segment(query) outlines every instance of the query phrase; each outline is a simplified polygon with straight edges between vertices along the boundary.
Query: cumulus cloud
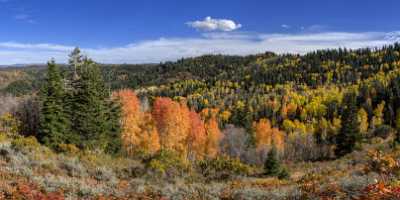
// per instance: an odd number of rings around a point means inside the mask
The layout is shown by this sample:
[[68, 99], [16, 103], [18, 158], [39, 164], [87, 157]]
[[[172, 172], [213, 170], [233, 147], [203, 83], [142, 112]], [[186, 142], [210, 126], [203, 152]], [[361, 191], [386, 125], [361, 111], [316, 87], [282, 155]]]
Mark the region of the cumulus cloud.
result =
[[291, 27], [291, 26], [286, 24], [282, 24], [281, 27], [285, 29], [290, 29]]
[[[278, 53], [295, 53], [304, 54], [308, 52], [323, 49], [329, 49], [343, 47], [354, 49], [364, 47], [378, 47], [399, 41], [400, 36], [400, 32], [363, 32], [359, 33], [339, 32], [310, 33], [288, 34], [270, 34], [256, 33], [234, 32], [212, 32], [203, 34], [199, 37], [187, 38], [162, 38], [155, 40], [149, 40], [118, 47], [102, 48], [82, 48], [83, 52], [98, 62], [103, 63], [156, 63], [166, 61], [173, 61], [185, 57], [189, 57], [198, 56], [206, 54], [218, 54], [245, 55], [272, 51]], [[13, 42], [0, 42], [0, 64], [44, 63], [51, 58], [55, 58], [57, 62], [67, 62], [67, 56], [74, 47], [65, 45], [53, 44], [29, 44]]]
[[206, 17], [204, 20], [200, 21], [187, 22], [186, 24], [189, 26], [198, 30], [205, 31], [232, 31], [238, 29], [242, 27], [242, 25], [237, 23], [232, 20], [226, 19], [214, 19], [210, 17]]

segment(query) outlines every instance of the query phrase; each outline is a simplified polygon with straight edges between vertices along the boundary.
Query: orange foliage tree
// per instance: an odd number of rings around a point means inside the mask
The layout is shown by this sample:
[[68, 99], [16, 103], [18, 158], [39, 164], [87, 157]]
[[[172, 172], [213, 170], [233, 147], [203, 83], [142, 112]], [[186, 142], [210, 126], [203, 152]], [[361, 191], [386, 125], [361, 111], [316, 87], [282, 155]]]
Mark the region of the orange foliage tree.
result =
[[206, 110], [202, 111], [202, 115], [206, 122], [205, 125], [206, 132], [207, 136], [206, 140], [205, 153], [207, 157], [213, 158], [217, 156], [220, 150], [220, 140], [221, 142], [223, 136], [219, 127], [218, 121], [216, 116], [217, 114], [217, 110], [213, 109], [211, 110]]
[[159, 150], [160, 147], [158, 134], [154, 124], [153, 123], [150, 115], [141, 111], [140, 108], [140, 101], [132, 90], [125, 89], [113, 93], [113, 97], [118, 99], [120, 101], [122, 108], [122, 117], [121, 121], [122, 127], [122, 144], [126, 152], [131, 155], [139, 151], [143, 151], [149, 153], [153, 153]]
[[172, 100], [169, 98], [159, 97], [154, 100], [152, 115], [155, 121], [156, 126], [160, 137], [160, 141], [161, 147], [169, 150], [173, 150], [179, 152], [182, 156], [186, 156], [187, 151], [187, 147], [186, 143], [191, 127], [190, 121], [189, 110], [185, 104], [181, 104]]
[[187, 139], [188, 149], [188, 157], [191, 159], [200, 159], [204, 157], [207, 138], [205, 126], [204, 121], [201, 119], [199, 114], [194, 111], [189, 112], [190, 124], [190, 132]]
[[271, 125], [270, 121], [267, 119], [261, 119], [257, 122], [253, 122], [253, 128], [255, 132], [255, 142], [257, 150], [261, 150], [272, 146], [274, 144], [279, 151], [283, 151], [284, 147], [284, 132], [281, 131], [277, 128], [273, 128]]

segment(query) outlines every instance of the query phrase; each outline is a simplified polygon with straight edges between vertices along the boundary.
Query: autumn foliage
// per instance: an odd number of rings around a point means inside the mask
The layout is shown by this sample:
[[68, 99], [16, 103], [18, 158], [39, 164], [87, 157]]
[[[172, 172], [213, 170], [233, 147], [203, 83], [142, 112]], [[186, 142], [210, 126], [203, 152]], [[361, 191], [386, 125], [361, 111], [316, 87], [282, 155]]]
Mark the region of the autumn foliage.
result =
[[177, 151], [182, 155], [186, 155], [187, 151], [187, 146], [184, 144], [189, 134], [190, 128], [189, 114], [189, 110], [186, 105], [184, 105], [167, 98], [159, 97], [154, 101], [152, 114], [154, 118], [155, 122], [160, 138], [161, 147], [165, 149]]
[[135, 93], [131, 90], [125, 89], [114, 93], [113, 96], [118, 99], [122, 105], [122, 118], [121, 122], [123, 131], [121, 135], [123, 143], [123, 147], [128, 154], [133, 154], [138, 151], [143, 151], [151, 153], [159, 150], [160, 148], [159, 137], [151, 116], [150, 114], [142, 112], [140, 109], [140, 102]]
[[257, 150], [261, 150], [272, 146], [274, 144], [279, 151], [283, 151], [284, 147], [284, 133], [277, 128], [273, 128], [271, 125], [270, 121], [267, 119], [261, 119], [257, 122], [253, 122], [253, 128], [255, 132], [255, 141]]
[[218, 155], [219, 149], [219, 144], [222, 138], [222, 134], [219, 128], [217, 116], [218, 110], [209, 110], [205, 111], [200, 114], [194, 111], [190, 111], [185, 102], [176, 102], [169, 98], [161, 97], [155, 99], [151, 113], [141, 111], [140, 101], [136, 95], [132, 90], [125, 89], [114, 93], [113, 97], [119, 100], [122, 106], [122, 118], [121, 122], [123, 129], [121, 137], [124, 149], [128, 154], [133, 155], [139, 151], [143, 151], [147, 153], [154, 153], [161, 149], [172, 150], [189, 159], [194, 160], [202, 159], [206, 157], [214, 157]]
[[189, 112], [190, 124], [190, 132], [187, 139], [189, 152], [188, 157], [190, 158], [199, 159], [204, 157], [205, 151], [205, 147], [207, 140], [207, 135], [205, 125], [201, 118], [199, 114], [194, 111]]
[[205, 125], [206, 129], [207, 136], [206, 147], [206, 153], [207, 157], [215, 158], [217, 156], [220, 149], [219, 144], [222, 138], [223, 137], [218, 125], [218, 121], [217, 121], [216, 117], [213, 117], [208, 120], [207, 121]]

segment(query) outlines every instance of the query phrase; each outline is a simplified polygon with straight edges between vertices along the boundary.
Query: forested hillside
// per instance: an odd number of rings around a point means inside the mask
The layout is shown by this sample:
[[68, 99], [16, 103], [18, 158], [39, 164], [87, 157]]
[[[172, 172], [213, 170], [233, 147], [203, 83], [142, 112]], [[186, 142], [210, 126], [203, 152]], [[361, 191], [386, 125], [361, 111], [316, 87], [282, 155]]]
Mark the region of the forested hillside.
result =
[[[398, 146], [400, 142], [400, 43], [379, 48], [352, 50], [346, 49], [324, 50], [301, 55], [267, 53], [247, 56], [210, 55], [157, 64], [127, 65], [101, 65], [81, 55], [79, 49], [74, 49], [67, 65], [59, 65], [54, 61], [49, 61], [47, 67], [36, 67], [4, 69], [0, 71], [1, 107], [0, 130], [4, 137], [3, 151], [8, 155], [21, 151], [27, 160], [45, 150], [50, 158], [40, 158], [40, 168], [33, 164], [31, 173], [37, 173], [44, 177], [45, 172], [62, 174], [67, 171], [65, 176], [87, 180], [95, 179], [101, 183], [102, 192], [91, 190], [87, 194], [78, 194], [82, 197], [129, 197], [129, 195], [148, 195], [152, 198], [175, 198], [179, 191], [165, 191], [165, 186], [150, 186], [145, 191], [135, 188], [134, 194], [128, 188], [132, 189], [139, 179], [146, 185], [159, 176], [167, 183], [177, 185], [176, 179], [187, 180], [194, 189], [187, 188], [181, 198], [207, 199], [212, 197], [224, 199], [252, 199], [249, 191], [239, 190], [244, 187], [263, 197], [275, 199], [305, 199], [343, 197], [351, 195], [360, 199], [386, 198], [391, 199], [399, 197], [398, 175], [400, 171]], [[58, 155], [76, 158], [80, 169], [64, 166]], [[48, 168], [42, 166], [46, 159], [62, 163]], [[39, 183], [40, 187], [55, 189], [54, 183]], [[71, 186], [63, 192], [71, 196], [76, 188]], [[207, 181], [220, 185], [216, 193]], [[277, 194], [275, 188], [282, 188], [285, 192]], [[23, 172], [17, 171], [18, 176], [27, 177]], [[115, 183], [104, 183], [112, 179]], [[62, 193], [50, 193], [57, 196]]]

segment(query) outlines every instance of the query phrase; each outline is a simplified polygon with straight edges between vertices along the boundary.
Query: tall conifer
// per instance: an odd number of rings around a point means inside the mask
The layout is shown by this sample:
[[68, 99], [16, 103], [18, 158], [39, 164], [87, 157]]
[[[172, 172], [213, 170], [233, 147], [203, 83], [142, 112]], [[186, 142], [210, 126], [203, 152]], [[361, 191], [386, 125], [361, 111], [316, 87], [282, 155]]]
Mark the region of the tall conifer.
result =
[[357, 114], [357, 97], [355, 92], [350, 92], [345, 95], [344, 104], [345, 107], [341, 117], [342, 121], [342, 126], [339, 133], [336, 138], [336, 145], [335, 154], [340, 157], [352, 152], [355, 148], [356, 144], [360, 137], [360, 131], [359, 127], [360, 127]]
[[40, 141], [47, 145], [52, 147], [56, 147], [60, 144], [65, 142], [69, 128], [70, 122], [67, 115], [65, 111], [65, 93], [63, 79], [59, 68], [52, 59], [48, 64], [48, 68], [47, 75], [44, 86], [42, 87], [40, 97], [41, 102], [40, 123], [40, 127], [38, 137]]

